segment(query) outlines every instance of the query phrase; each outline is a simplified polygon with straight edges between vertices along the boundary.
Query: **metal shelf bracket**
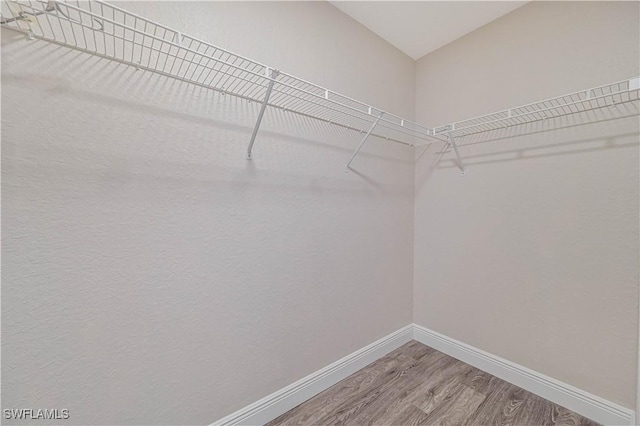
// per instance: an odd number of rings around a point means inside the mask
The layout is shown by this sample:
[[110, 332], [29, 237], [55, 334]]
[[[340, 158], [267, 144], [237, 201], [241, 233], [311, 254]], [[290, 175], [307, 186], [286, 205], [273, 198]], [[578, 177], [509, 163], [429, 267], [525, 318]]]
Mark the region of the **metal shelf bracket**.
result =
[[270, 79], [261, 107], [247, 150], [247, 154], [246, 156], [247, 160], [252, 160], [252, 149], [262, 120], [277, 77], [279, 74], [279, 70], [266, 68], [265, 70], [266, 76]]
[[456, 162], [458, 167], [461, 171], [462, 175], [465, 175], [466, 171], [465, 172], [465, 167], [460, 154], [454, 137], [451, 132], [448, 132], [447, 135], [450, 143], [453, 149], [456, 156]]
[[350, 165], [361, 149], [367, 140], [382, 117], [383, 116], [383, 112], [381, 112], [372, 124], [368, 131], [363, 138], [355, 151], [347, 163], [345, 167], [345, 172], [346, 172], [350, 171]]

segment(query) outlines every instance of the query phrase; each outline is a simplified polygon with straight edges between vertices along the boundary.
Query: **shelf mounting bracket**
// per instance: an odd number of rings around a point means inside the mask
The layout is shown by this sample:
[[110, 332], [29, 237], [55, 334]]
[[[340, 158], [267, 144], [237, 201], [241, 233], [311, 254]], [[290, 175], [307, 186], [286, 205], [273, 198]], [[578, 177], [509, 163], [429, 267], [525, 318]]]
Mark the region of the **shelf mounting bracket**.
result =
[[350, 171], [350, 165], [361, 149], [374, 129], [375, 128], [382, 117], [383, 113], [381, 112], [372, 124], [368, 131], [365, 135], [361, 141], [359, 145], [347, 163], [345, 167], [346, 172]]
[[456, 163], [458, 167], [461, 171], [462, 175], [465, 175], [465, 167], [458, 149], [457, 145], [455, 141], [455, 137], [453, 136], [452, 132], [448, 131], [447, 134], [448, 139], [453, 149], [456, 156]]
[[275, 82], [279, 74], [279, 70], [266, 68], [265, 71], [266, 77], [270, 79], [261, 107], [247, 150], [247, 154], [246, 156], [247, 160], [252, 160], [252, 149], [260, 126]]

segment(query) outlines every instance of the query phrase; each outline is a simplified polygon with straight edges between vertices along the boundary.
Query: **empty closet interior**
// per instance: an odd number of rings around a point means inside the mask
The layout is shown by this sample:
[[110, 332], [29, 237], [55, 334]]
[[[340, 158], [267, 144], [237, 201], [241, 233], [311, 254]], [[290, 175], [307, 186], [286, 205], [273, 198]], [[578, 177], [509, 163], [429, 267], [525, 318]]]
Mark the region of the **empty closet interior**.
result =
[[640, 2], [282, 2], [2, 0], [2, 409], [6, 424], [231, 424], [637, 424], [639, 406]]

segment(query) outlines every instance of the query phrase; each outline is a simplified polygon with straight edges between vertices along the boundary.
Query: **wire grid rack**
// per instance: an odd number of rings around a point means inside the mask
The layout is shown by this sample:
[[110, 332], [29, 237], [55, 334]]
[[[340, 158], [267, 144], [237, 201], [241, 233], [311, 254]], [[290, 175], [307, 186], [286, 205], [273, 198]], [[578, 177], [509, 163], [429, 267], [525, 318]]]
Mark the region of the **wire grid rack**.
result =
[[364, 133], [381, 116], [375, 130], [371, 135], [412, 146], [423, 145], [429, 141], [432, 130], [374, 107], [259, 63], [99, 0], [56, 1], [52, 0], [2, 0], [2, 26], [23, 32], [33, 39], [43, 40], [165, 76], [247, 100], [262, 103], [270, 82], [274, 82], [268, 106], [319, 120]]
[[444, 141], [443, 136], [460, 137], [592, 110], [638, 100], [640, 80], [635, 78], [569, 94], [433, 128], [428, 128], [395, 115], [254, 61], [99, 0], [2, 0], [1, 6], [2, 18], [0, 22], [2, 26], [25, 33], [32, 39], [38, 39], [70, 48], [250, 101], [262, 103], [272, 81], [273, 86], [268, 106], [326, 122], [364, 133], [378, 120], [373, 136], [412, 146], [424, 145], [435, 140]]
[[613, 83], [517, 107], [433, 128], [433, 135], [444, 134], [449, 134], [456, 137], [460, 137], [544, 120], [572, 114], [580, 113], [607, 107], [613, 107], [620, 104], [639, 100], [640, 76], [630, 79]]

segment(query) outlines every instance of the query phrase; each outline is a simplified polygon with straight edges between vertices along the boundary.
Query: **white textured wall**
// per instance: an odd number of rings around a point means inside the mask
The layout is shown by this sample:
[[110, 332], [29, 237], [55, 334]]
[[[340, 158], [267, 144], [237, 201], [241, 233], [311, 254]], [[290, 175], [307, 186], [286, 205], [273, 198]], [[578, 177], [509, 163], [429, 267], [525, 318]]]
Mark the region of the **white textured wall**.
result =
[[[460, 140], [460, 151], [469, 166], [465, 177], [452, 164], [449, 152], [433, 167], [442, 146], [434, 146], [420, 156], [416, 167], [414, 303], [414, 322], [633, 409], [636, 374], [638, 308], [639, 210], [639, 125], [637, 103], [587, 114], [586, 119], [599, 123], [586, 125], [584, 115]], [[640, 74], [639, 7], [638, 2], [533, 2], [417, 61], [416, 120], [438, 125], [630, 77]]]
[[[207, 424], [280, 388], [411, 322], [413, 231], [413, 150], [373, 139], [354, 163], [355, 173], [343, 173], [344, 165], [361, 137], [357, 134], [282, 114], [267, 113], [250, 163], [244, 156], [258, 107], [40, 42], [29, 42], [9, 30], [2, 30], [2, 408], [69, 408], [72, 424]], [[140, 2], [124, 6], [171, 26], [404, 116], [413, 115], [414, 63], [327, 3], [200, 3]]]

